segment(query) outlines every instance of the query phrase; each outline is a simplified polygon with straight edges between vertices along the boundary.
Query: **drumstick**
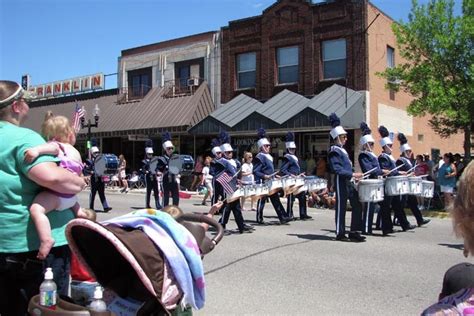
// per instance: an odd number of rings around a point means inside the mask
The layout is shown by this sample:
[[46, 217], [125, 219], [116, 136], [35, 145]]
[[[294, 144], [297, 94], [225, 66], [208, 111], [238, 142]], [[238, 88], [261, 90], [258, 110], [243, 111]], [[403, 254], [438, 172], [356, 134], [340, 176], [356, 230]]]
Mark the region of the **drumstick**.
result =
[[404, 166], [405, 164], [404, 163], [402, 164], [397, 167], [396, 167], [388, 172], [390, 173], [388, 174], [392, 173], [392, 172], [397, 170]]
[[413, 170], [417, 167], [417, 164], [416, 164], [406, 172], [408, 173]]
[[377, 168], [378, 167], [374, 167], [374, 168], [364, 173], [363, 174], [364, 177], [369, 176], [371, 172], [375, 171]]

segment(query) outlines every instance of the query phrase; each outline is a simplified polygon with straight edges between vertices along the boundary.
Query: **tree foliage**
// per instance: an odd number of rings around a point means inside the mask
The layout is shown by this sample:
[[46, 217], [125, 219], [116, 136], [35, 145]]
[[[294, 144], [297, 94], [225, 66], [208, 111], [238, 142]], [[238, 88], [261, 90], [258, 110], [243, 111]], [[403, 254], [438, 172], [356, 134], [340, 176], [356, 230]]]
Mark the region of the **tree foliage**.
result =
[[420, 5], [417, 1], [413, 0], [412, 7], [408, 22], [394, 23], [392, 27], [396, 37], [400, 54], [404, 61], [398, 64], [393, 68], [388, 68], [380, 75], [388, 79], [387, 87], [396, 91], [400, 89], [412, 94], [415, 98], [408, 107], [408, 112], [415, 116], [433, 115], [430, 121], [431, 128], [443, 137], [447, 137], [461, 131], [465, 133], [464, 144], [465, 155], [469, 156], [470, 148], [470, 136], [472, 131], [474, 119], [474, 88], [473, 81], [474, 65], [473, 61], [474, 51], [474, 0], [463, 0], [463, 9], [461, 15], [454, 15], [454, 0], [430, 0], [426, 5]]

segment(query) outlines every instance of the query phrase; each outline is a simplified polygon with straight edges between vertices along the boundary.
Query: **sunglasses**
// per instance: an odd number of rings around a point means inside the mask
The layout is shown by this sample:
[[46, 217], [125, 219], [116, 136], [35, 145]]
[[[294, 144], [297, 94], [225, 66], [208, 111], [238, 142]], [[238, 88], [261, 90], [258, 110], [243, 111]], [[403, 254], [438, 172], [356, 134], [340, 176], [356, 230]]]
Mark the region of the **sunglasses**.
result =
[[175, 148], [173, 147], [167, 147], [166, 150], [173, 150]]
[[268, 144], [264, 145], [262, 146], [264, 147], [270, 147], [270, 145]]

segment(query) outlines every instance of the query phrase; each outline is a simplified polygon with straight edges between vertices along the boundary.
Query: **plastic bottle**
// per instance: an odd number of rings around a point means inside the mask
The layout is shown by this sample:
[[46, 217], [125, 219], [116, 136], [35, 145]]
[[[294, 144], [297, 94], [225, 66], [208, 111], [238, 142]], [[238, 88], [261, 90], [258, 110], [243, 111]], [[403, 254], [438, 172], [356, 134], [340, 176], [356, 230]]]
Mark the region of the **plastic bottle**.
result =
[[55, 309], [56, 308], [57, 298], [57, 287], [54, 281], [53, 280], [53, 275], [52, 268], [47, 268], [45, 274], [44, 281], [41, 283], [40, 288], [40, 304], [41, 306], [45, 306], [51, 309]]
[[102, 300], [103, 296], [102, 288], [101, 286], [97, 286], [95, 289], [93, 299], [90, 305], [89, 304], [89, 309], [92, 311], [99, 312], [103, 312], [107, 311], [107, 307], [105, 302]]

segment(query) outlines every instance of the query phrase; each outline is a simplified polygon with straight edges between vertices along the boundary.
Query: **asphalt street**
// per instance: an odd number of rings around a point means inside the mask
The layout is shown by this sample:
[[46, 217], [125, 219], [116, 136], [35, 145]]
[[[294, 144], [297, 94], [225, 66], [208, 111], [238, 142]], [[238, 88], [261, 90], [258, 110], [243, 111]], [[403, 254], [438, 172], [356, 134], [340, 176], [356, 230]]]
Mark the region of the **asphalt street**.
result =
[[[261, 315], [373, 315], [377, 314], [392, 315], [415, 315], [436, 301], [441, 288], [444, 273], [450, 266], [467, 260], [462, 256], [462, 242], [453, 235], [451, 219], [433, 218], [427, 226], [407, 232], [398, 232], [389, 237], [369, 236], [364, 244], [334, 241], [334, 210], [309, 208], [309, 215], [314, 216], [312, 221], [295, 221], [288, 225], [277, 225], [277, 218], [271, 204], [267, 203], [264, 214], [267, 221], [276, 225], [258, 226], [253, 233], [238, 234], [232, 216], [227, 228], [231, 231], [214, 250], [204, 258], [207, 292], [206, 306], [201, 311], [195, 311], [195, 315], [240, 315], [244, 314]], [[113, 209], [110, 213], [98, 213], [98, 221], [121, 215], [144, 206], [144, 195], [135, 193], [124, 194], [107, 192], [107, 197]], [[190, 199], [181, 199], [180, 205], [185, 212], [207, 212], [208, 208], [199, 204], [200, 198], [194, 196]], [[254, 223], [255, 212], [247, 211], [243, 215], [250, 225]], [[88, 206], [88, 191], [79, 195], [82, 206]], [[101, 211], [100, 198], [96, 197], [95, 209]], [[410, 222], [415, 223], [414, 217], [409, 217]], [[296, 203], [293, 211], [298, 215]]]

